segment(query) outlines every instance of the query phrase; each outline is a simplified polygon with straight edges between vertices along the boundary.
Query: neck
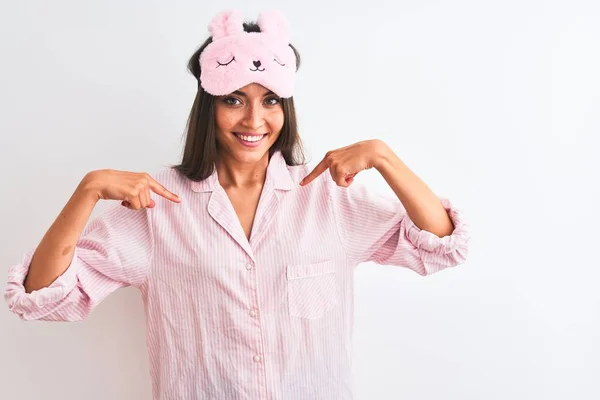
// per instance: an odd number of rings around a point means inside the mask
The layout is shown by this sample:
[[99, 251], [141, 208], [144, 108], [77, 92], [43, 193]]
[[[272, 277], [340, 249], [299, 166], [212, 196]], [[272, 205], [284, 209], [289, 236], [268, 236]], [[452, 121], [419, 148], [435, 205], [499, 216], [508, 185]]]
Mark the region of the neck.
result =
[[266, 178], [266, 174], [269, 161], [269, 154], [267, 151], [264, 156], [259, 160], [255, 162], [244, 162], [237, 160], [229, 155], [220, 153], [219, 158], [215, 164], [220, 185], [226, 189], [236, 189], [263, 186]]

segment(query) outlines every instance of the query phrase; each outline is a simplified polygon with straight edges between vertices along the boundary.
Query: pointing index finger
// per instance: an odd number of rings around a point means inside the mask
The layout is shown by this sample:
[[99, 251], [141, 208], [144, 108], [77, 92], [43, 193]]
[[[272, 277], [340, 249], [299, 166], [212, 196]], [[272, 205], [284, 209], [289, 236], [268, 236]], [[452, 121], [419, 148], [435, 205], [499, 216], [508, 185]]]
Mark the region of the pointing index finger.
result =
[[319, 164], [299, 183], [303, 186], [307, 185], [309, 183], [329, 168], [326, 161], [326, 158], [323, 158]]
[[177, 203], [181, 202], [181, 198], [177, 195], [173, 193], [168, 190], [154, 179], [150, 179], [149, 182], [150, 189], [157, 194], [167, 199]]

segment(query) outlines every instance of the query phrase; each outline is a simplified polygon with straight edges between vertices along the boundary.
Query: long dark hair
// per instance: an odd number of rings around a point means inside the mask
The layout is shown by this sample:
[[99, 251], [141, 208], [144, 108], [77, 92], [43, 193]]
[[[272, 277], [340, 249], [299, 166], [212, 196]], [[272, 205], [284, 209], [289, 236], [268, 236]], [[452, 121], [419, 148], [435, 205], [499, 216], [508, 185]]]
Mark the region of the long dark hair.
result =
[[[201, 68], [199, 62], [199, 57], [202, 52], [213, 40], [210, 36], [195, 52], [191, 57], [188, 63], [188, 71], [196, 77], [198, 84], [197, 93], [188, 119], [185, 137], [185, 143], [181, 163], [171, 166], [191, 180], [198, 181], [204, 180], [214, 172], [214, 164], [218, 157], [216, 137], [215, 106], [216, 97], [206, 92], [200, 85]], [[305, 155], [299, 134], [293, 97], [281, 99], [284, 116], [284, 122], [279, 137], [269, 150], [269, 158], [275, 151], [280, 150], [288, 166], [305, 164]], [[261, 32], [257, 22], [250, 23], [244, 23], [244, 31], [249, 32]], [[296, 71], [300, 65], [300, 56], [294, 45], [288, 44], [293, 50], [296, 57]]]

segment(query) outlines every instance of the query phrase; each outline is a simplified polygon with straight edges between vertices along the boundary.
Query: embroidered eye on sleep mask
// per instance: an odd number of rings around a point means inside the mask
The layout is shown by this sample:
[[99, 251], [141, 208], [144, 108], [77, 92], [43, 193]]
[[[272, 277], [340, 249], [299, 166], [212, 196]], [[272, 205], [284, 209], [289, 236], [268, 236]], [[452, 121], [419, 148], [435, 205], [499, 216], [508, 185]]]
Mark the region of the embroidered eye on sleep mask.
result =
[[260, 14], [257, 22], [261, 32], [245, 32], [243, 26], [243, 16], [239, 10], [229, 10], [221, 13], [214, 17], [209, 25], [212, 41], [200, 54], [200, 64], [201, 70], [200, 83], [206, 92], [216, 96], [229, 94], [250, 83], [258, 83], [269, 89], [282, 98], [287, 98], [293, 95], [294, 83], [296, 68], [296, 58], [293, 50], [289, 45], [289, 23], [283, 14], [278, 11], [265, 12]]

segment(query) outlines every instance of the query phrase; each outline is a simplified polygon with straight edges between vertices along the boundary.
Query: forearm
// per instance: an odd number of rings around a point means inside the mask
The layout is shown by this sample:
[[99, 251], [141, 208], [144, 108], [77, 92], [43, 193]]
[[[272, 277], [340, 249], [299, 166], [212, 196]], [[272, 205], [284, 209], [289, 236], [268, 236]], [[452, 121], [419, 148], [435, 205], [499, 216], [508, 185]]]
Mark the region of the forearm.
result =
[[424, 182], [406, 166], [400, 158], [384, 143], [381, 144], [380, 156], [374, 167], [377, 169], [395, 193], [407, 211], [408, 215], [415, 224], [419, 228], [430, 232], [440, 237], [448, 236], [453, 232], [454, 228], [452, 222], [440, 200]]
[[82, 233], [98, 200], [97, 195], [87, 187], [87, 180], [84, 178], [42, 239], [33, 255], [28, 274], [24, 282], [25, 290], [28, 293], [48, 286], [64, 273], [70, 264], [75, 250], [76, 244]]

